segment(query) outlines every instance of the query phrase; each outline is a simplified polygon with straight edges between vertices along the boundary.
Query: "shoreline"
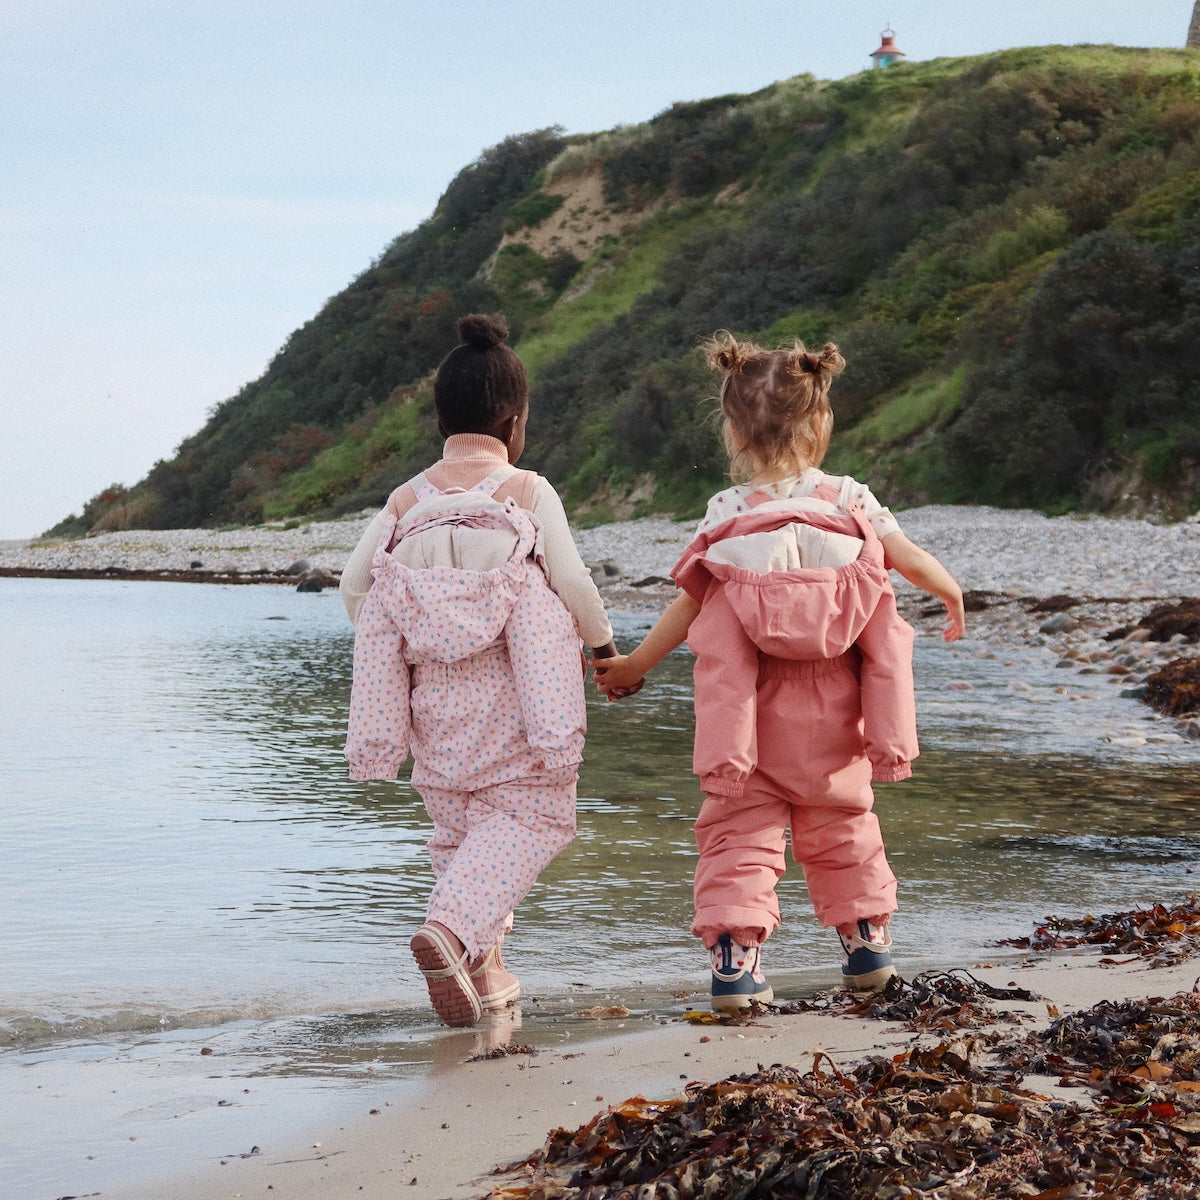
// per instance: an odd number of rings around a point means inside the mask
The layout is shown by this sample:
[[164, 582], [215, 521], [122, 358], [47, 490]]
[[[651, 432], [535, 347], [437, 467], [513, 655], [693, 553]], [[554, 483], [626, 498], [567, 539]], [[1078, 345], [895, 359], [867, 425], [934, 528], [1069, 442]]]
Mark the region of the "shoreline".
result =
[[[1048, 517], [1032, 510], [963, 506], [925, 506], [895, 513], [906, 535], [944, 561], [965, 591], [1045, 596], [1060, 592], [1114, 599], [1181, 595], [1195, 590], [1200, 559], [1200, 513], [1169, 526], [1144, 519], [1075, 515]], [[104, 533], [80, 539], [0, 539], [0, 575], [23, 573], [108, 576], [133, 571], [223, 582], [226, 575], [285, 581], [312, 570], [336, 577], [374, 514], [364, 513], [344, 519], [218, 529], [138, 530]], [[695, 522], [661, 515], [572, 528], [582, 556], [599, 578], [628, 586], [666, 577], [691, 538]]]
[[[509, 1017], [497, 1014], [487, 1035], [499, 1045], [493, 1057], [474, 1058], [467, 1051], [458, 1061], [435, 1069], [408, 1102], [369, 1111], [322, 1129], [314, 1139], [311, 1129], [244, 1155], [229, 1154], [219, 1162], [182, 1163], [171, 1176], [102, 1192], [110, 1200], [158, 1200], [167, 1193], [179, 1200], [211, 1200], [269, 1194], [282, 1200], [325, 1200], [339, 1196], [392, 1197], [400, 1194], [415, 1200], [477, 1200], [532, 1183], [528, 1175], [509, 1169], [538, 1152], [556, 1129], [574, 1130], [636, 1098], [667, 1105], [690, 1085], [711, 1084], [776, 1063], [809, 1071], [821, 1055], [826, 1068], [845, 1072], [867, 1060], [966, 1037], [975, 1031], [913, 1032], [900, 1023], [835, 1012], [778, 1013], [768, 1010], [745, 1022], [697, 1025], [678, 1017], [634, 1033], [605, 1031], [549, 1050], [502, 1052]], [[1155, 968], [1143, 960], [1118, 962], [1089, 953], [1041, 954], [966, 967], [975, 979], [998, 989], [1021, 988], [1033, 993], [1033, 999], [993, 1001], [997, 1016], [984, 1031], [1009, 1029], [1011, 1017], [1021, 1033], [1099, 1004], [1191, 991], [1200, 967], [1194, 959]], [[1023, 1086], [1057, 1101], [1090, 1105], [1090, 1093], [1031, 1073]]]

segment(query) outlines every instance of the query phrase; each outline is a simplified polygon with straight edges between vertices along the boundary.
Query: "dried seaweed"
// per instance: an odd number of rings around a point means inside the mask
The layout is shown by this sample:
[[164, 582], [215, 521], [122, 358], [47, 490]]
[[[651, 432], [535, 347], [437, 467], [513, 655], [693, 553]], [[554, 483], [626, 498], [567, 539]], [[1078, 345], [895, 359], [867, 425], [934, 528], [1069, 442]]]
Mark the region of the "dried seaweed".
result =
[[[1172, 1200], [1200, 1195], [1200, 990], [1168, 997], [1108, 1003], [1053, 1020], [1046, 1028], [1004, 1038], [996, 1032], [963, 1035], [841, 1068], [821, 1052], [808, 1071], [778, 1064], [713, 1084], [690, 1084], [682, 1095], [664, 1102], [635, 1096], [573, 1131], [558, 1129], [530, 1158], [495, 1172], [509, 1181], [487, 1193], [488, 1200], [887, 1200], [918, 1196], [934, 1200], [1127, 1198], [1131, 1200]], [[736, 1018], [694, 1014], [697, 1020], [746, 1025], [773, 1016], [815, 1011], [901, 1022], [914, 1031], [961, 1031], [1020, 1016], [990, 1010], [987, 1000], [1036, 1000], [1025, 988], [993, 988], [963, 970], [892, 980], [884, 991], [866, 997], [840, 991], [783, 1005], [755, 1006]], [[1200, 949], [1200, 919], [1194, 894], [1188, 904], [1071, 920], [1050, 917], [1032, 938], [1005, 943], [1046, 950], [1094, 945], [1156, 963], [1165, 955], [1173, 962]], [[1028, 1089], [1028, 1076], [1045, 1076], [1091, 1093], [1085, 1102], [1069, 1102]]]
[[941, 1031], [974, 1028], [1001, 1020], [1014, 1022], [1023, 1018], [1008, 1011], [997, 1012], [985, 1003], [985, 999], [1036, 1000], [1035, 993], [1018, 987], [999, 988], [981, 981], [962, 968], [949, 971], [921, 973], [909, 985], [898, 976], [890, 980], [885, 990], [860, 997], [847, 1011], [852, 1015], [866, 1015], [876, 1019], [901, 1022], [910, 1030]]
[[1048, 916], [1029, 938], [1004, 939], [1000, 944], [1038, 951], [1053, 951], [1095, 945], [1108, 954], [1118, 954], [1149, 960], [1152, 967], [1167, 966], [1200, 953], [1200, 913], [1196, 911], [1198, 895], [1193, 893], [1186, 901], [1170, 908], [1159, 903], [1149, 908], [1099, 916], [1088, 915], [1073, 919]]
[[529, 1044], [505, 1042], [487, 1051], [470, 1056], [466, 1061], [471, 1062], [478, 1062], [499, 1059], [515, 1055], [534, 1056], [538, 1051]]
[[1057, 594], [1034, 602], [1028, 606], [1027, 612], [1034, 613], [1061, 612], [1081, 604], [1083, 602], [1079, 598], [1063, 594]]
[[997, 1079], [974, 1063], [977, 1041], [967, 1038], [864, 1062], [845, 1072], [820, 1053], [808, 1072], [778, 1064], [712, 1084], [693, 1084], [678, 1098], [661, 1103], [635, 1097], [574, 1131], [556, 1130], [533, 1157], [505, 1169], [511, 1182], [488, 1193], [489, 1200], [693, 1200], [769, 1200], [786, 1197], [837, 1200], [923, 1196], [936, 1200], [974, 1200], [985, 1197], [1126, 1197], [1142, 1199], [1195, 1196], [1200, 1185], [1200, 1097], [1183, 1090], [1112, 1098], [1094, 1107], [1049, 1099], [1024, 1088], [1014, 1078]]
[[1163, 997], [1099, 1003], [1087, 1010], [1059, 1017], [1048, 1027], [1018, 1043], [1004, 1047], [1003, 1056], [1010, 1067], [1028, 1074], [1057, 1075], [1063, 1085], [1086, 1085], [1113, 1094], [1141, 1093], [1147, 1082], [1170, 1083], [1183, 1091], [1200, 1091], [1200, 990]]
[[755, 1023], [768, 1013], [784, 1016], [817, 1012], [849, 1016], [861, 1016], [904, 1023], [910, 1030], [943, 1031], [972, 1028], [1021, 1018], [1009, 1012], [996, 1012], [985, 1001], [1001, 999], [1029, 1001], [1037, 998], [1032, 992], [1016, 987], [1000, 988], [987, 984], [962, 969], [921, 973], [909, 983], [899, 976], [893, 977], [882, 991], [863, 994], [842, 989], [792, 1001], [762, 1005], [755, 1003], [738, 1013], [687, 1012], [685, 1019], [694, 1024], [746, 1025]]

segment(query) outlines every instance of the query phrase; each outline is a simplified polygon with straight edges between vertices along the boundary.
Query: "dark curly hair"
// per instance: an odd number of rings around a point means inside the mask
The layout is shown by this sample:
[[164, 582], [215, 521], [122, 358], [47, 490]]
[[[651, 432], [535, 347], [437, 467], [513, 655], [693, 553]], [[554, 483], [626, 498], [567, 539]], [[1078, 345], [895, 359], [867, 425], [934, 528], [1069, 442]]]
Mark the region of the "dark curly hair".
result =
[[470, 314], [458, 320], [459, 345], [449, 352], [439, 365], [434, 379], [434, 400], [441, 427], [445, 434], [489, 433], [505, 418], [522, 412], [528, 400], [528, 377], [523, 363], [506, 342], [510, 329], [503, 315]]

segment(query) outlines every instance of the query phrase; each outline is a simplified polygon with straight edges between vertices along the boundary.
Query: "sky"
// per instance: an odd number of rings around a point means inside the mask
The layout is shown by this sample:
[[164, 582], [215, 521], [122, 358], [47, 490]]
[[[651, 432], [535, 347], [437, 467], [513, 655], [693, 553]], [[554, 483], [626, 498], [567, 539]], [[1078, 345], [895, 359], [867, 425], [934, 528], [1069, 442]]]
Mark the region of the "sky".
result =
[[291, 333], [367, 268], [396, 236], [421, 224], [458, 171], [507, 136], [556, 125], [581, 134], [649, 120], [675, 102], [752, 91], [799, 73], [835, 80], [872, 68], [869, 56], [888, 27], [910, 61], [980, 54], [1013, 46], [1083, 43], [1183, 47], [1193, 0], [1019, 0], [987, 4], [958, 0], [616, 0], [585, 5], [559, 0], [0, 0], [0, 539], [37, 536], [114, 482], [131, 485], [203, 425], [212, 409], [261, 374]]

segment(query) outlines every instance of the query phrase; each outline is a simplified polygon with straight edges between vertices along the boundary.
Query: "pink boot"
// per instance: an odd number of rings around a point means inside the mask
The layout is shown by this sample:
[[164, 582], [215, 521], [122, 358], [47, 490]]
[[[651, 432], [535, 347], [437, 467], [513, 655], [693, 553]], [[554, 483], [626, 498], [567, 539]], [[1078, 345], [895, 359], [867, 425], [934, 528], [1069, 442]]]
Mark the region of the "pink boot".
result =
[[470, 964], [469, 972], [484, 1012], [497, 1012], [515, 1002], [521, 996], [521, 987], [519, 979], [505, 968], [501, 954], [501, 943], [497, 943]]

